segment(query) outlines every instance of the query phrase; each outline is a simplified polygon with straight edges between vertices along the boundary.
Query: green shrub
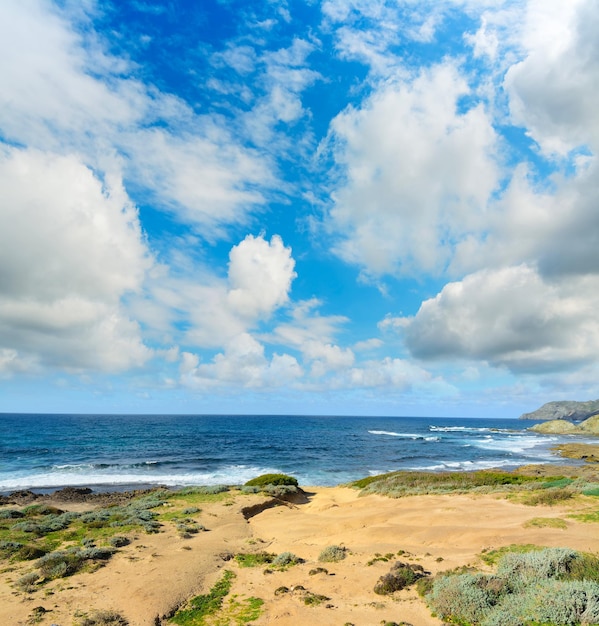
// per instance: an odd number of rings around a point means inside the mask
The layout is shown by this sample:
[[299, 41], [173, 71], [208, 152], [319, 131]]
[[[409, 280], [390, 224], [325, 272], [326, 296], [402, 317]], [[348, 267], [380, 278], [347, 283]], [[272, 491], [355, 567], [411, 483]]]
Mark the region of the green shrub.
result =
[[436, 613], [443, 619], [450, 619], [456, 623], [479, 624], [493, 606], [497, 604], [504, 589], [503, 585], [496, 583], [495, 578], [481, 573], [474, 574], [462, 574], [443, 576], [435, 580], [428, 598]]
[[0, 511], [0, 519], [16, 519], [25, 517], [24, 513], [18, 510], [10, 509], [4, 509]]
[[411, 564], [400, 562], [396, 562], [390, 572], [380, 577], [374, 588], [374, 592], [380, 595], [388, 595], [393, 593], [413, 584], [418, 580], [426, 576], [423, 567], [417, 564]]
[[332, 545], [324, 548], [319, 555], [318, 560], [322, 562], [335, 562], [340, 561], [346, 558], [347, 554], [347, 549], [344, 547], [336, 545]]
[[269, 553], [263, 551], [256, 553], [240, 553], [234, 556], [240, 567], [256, 567], [272, 563], [276, 556], [275, 554]]
[[30, 593], [29, 592], [33, 591], [35, 585], [41, 576], [35, 572], [30, 572], [20, 577], [16, 582], [15, 586], [22, 591]]
[[130, 539], [124, 536], [118, 535], [114, 535], [116, 536], [111, 537], [109, 541], [110, 545], [114, 547], [114, 548], [118, 548], [126, 546], [130, 544]]
[[89, 562], [100, 562], [108, 560], [115, 551], [111, 548], [88, 548], [80, 549], [75, 547], [64, 550], [52, 552], [40, 558], [37, 565], [42, 576], [47, 579], [52, 579], [65, 577], [73, 574], [80, 570]]
[[288, 475], [271, 473], [273, 474], [265, 474], [252, 479], [246, 482], [244, 486], [253, 487], [251, 486], [264, 487], [271, 485], [275, 486], [280, 485], [290, 485], [298, 488], [298, 481], [293, 477]]
[[427, 601], [440, 617], [453, 623], [486, 626], [519, 626], [528, 625], [575, 626], [581, 624], [599, 624], [599, 557], [582, 553], [566, 548], [550, 548], [525, 552], [508, 552], [502, 555], [498, 562], [496, 576], [479, 573], [445, 574], [438, 575], [429, 588], [425, 590]]
[[570, 499], [574, 496], [574, 492], [567, 488], [549, 488], [545, 490], [536, 492], [523, 499], [523, 503], [530, 506], [543, 505], [551, 506], [555, 504], [560, 504], [566, 500]]
[[284, 552], [276, 556], [272, 561], [272, 566], [277, 567], [284, 568], [299, 564], [305, 561], [291, 552]]

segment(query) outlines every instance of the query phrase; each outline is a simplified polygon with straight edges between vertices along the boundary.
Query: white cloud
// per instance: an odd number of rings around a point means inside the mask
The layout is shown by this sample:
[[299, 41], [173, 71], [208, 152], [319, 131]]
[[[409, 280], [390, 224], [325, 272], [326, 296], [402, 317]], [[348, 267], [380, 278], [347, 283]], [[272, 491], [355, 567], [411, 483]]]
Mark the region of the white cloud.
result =
[[275, 235], [268, 241], [262, 236], [249, 235], [230, 250], [228, 276], [220, 278], [215, 268], [192, 262], [182, 251], [169, 259], [171, 270], [167, 267], [148, 278], [146, 292], [131, 304], [139, 320], [152, 328], [159, 341], [167, 344], [177, 341], [186, 346], [218, 349], [255, 328], [261, 322], [267, 320], [275, 311], [288, 304], [291, 285], [296, 275], [290, 248], [286, 247], [280, 237]]
[[211, 363], [202, 364], [197, 356], [187, 353], [183, 354], [182, 369], [182, 383], [193, 388], [208, 388], [220, 386], [241, 386], [247, 388], [263, 388], [270, 389], [290, 384], [301, 376], [303, 372], [296, 359], [286, 354], [274, 354], [270, 360], [265, 356], [264, 347], [248, 333], [241, 333], [226, 344], [224, 352], [217, 354]]
[[277, 308], [286, 304], [293, 279], [297, 276], [294, 270], [295, 262], [291, 255], [291, 249], [285, 247], [280, 237], [275, 234], [268, 243], [263, 237], [248, 236], [230, 251], [228, 301], [234, 311], [245, 318], [255, 319], [267, 317]]
[[74, 157], [64, 157], [28, 150], [9, 149], [0, 153], [0, 322], [0, 348], [19, 355], [10, 361], [21, 360], [70, 369], [120, 370], [143, 364], [152, 354], [142, 343], [138, 324], [128, 318], [121, 305], [121, 298], [128, 293], [138, 290], [151, 263], [141, 232], [135, 208], [131, 205], [118, 180], [101, 181]]
[[477, 216], [483, 212], [498, 181], [498, 172], [494, 156], [496, 137], [489, 118], [481, 105], [462, 113], [457, 112], [458, 98], [469, 93], [469, 87], [454, 66], [448, 62], [423, 71], [410, 82], [390, 82], [380, 86], [359, 111], [350, 107], [332, 122], [335, 160], [343, 169], [346, 182], [336, 191], [327, 226], [343, 238], [335, 250], [345, 260], [362, 266], [367, 274], [438, 272], [450, 261], [454, 246], [476, 223]]
[[81, 29], [76, 10], [68, 5], [62, 9], [51, 3], [38, 0], [23, 2], [9, 0], [0, 4], [0, 120], [4, 139], [18, 144], [65, 154], [76, 152], [85, 163], [96, 170], [123, 172], [125, 183], [137, 192], [149, 195], [159, 208], [173, 213], [197, 226], [203, 236], [209, 239], [221, 236], [227, 225], [246, 222], [248, 213], [264, 202], [262, 190], [270, 189], [275, 182], [274, 167], [267, 157], [245, 147], [242, 140], [216, 118], [196, 114], [184, 101], [135, 78], [136, 67], [104, 51], [105, 44], [88, 25]]
[[511, 112], [516, 123], [524, 125], [530, 134], [546, 153], [556, 153], [562, 155], [579, 145], [591, 144], [596, 151], [599, 146], [599, 113], [596, 104], [599, 94], [599, 43], [596, 34], [599, 28], [599, 8], [595, 0], [573, 0], [567, 3], [556, 0], [529, 0], [524, 24], [521, 30], [520, 43], [524, 52], [524, 59], [510, 68], [506, 75], [505, 86], [510, 97]]
[[435, 298], [425, 301], [405, 331], [407, 344], [413, 355], [423, 359], [471, 359], [487, 361], [492, 365], [506, 367], [515, 372], [539, 372], [565, 369], [595, 360], [599, 347], [599, 324], [596, 313], [599, 302], [598, 278], [590, 277], [551, 283], [547, 282], [531, 267], [521, 266], [481, 271], [466, 277], [461, 281], [447, 284]]

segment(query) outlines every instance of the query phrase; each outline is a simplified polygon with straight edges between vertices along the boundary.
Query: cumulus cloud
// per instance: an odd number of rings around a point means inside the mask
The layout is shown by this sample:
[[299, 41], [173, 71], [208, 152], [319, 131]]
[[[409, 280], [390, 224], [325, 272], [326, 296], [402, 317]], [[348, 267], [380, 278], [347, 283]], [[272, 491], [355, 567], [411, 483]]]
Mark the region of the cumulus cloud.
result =
[[254, 319], [269, 316], [274, 310], [287, 302], [291, 284], [296, 275], [294, 270], [295, 262], [291, 255], [291, 249], [284, 246], [282, 239], [275, 234], [268, 243], [263, 237], [248, 236], [230, 251], [229, 275], [229, 285], [228, 300], [233, 310], [243, 317]]
[[122, 296], [139, 289], [152, 261], [144, 243], [136, 211], [117, 180], [101, 181], [75, 157], [64, 157], [29, 150], [7, 149], [0, 153], [0, 328], [0, 345], [14, 366], [24, 361], [70, 369], [119, 370], [143, 364], [152, 354], [143, 344], [138, 324], [127, 317], [121, 303]]
[[270, 389], [290, 384], [302, 375], [302, 369], [294, 357], [286, 354], [274, 354], [269, 360], [265, 355], [264, 346], [247, 333], [243, 333], [228, 342], [223, 352], [218, 353], [210, 363], [200, 363], [198, 356], [188, 353], [183, 354], [181, 370], [183, 384], [195, 388], [208, 388], [222, 386], [241, 386], [247, 388], [265, 388]]
[[411, 81], [390, 82], [380, 86], [360, 109], [348, 108], [332, 122], [335, 159], [342, 169], [345, 181], [336, 192], [328, 223], [329, 228], [343, 237], [335, 250], [344, 260], [361, 265], [367, 274], [440, 272], [451, 259], [453, 247], [476, 222], [477, 215], [484, 211], [490, 196], [498, 182], [498, 171], [494, 156], [496, 137], [487, 113], [480, 105], [461, 113], [457, 107], [459, 98], [469, 93], [469, 86], [453, 65], [448, 62], [423, 71]]
[[[169, 266], [162, 268], [147, 280], [146, 292], [131, 304], [138, 318], [152, 328], [163, 343], [178, 341], [183, 345], [204, 348], [218, 349], [232, 341], [236, 337], [253, 330], [262, 322], [266, 321], [279, 309], [288, 304], [292, 282], [296, 276], [291, 248], [285, 246], [281, 238], [275, 234], [269, 241], [262, 236], [249, 235], [230, 250], [228, 273], [226, 277], [219, 277], [214, 268], [195, 264], [184, 252], [176, 253], [169, 259]], [[176, 272], [175, 268], [182, 268], [181, 274]]]
[[425, 301], [405, 330], [406, 342], [413, 355], [423, 359], [445, 359], [460, 358], [488, 361], [491, 365], [506, 367], [515, 372], [537, 372], [566, 369], [595, 359], [599, 345], [599, 324], [596, 313], [599, 302], [596, 277], [548, 283], [531, 267], [522, 265], [495, 270], [486, 270], [469, 275], [461, 281], [447, 284], [435, 298]]
[[505, 77], [505, 86], [510, 98], [511, 113], [516, 123], [522, 124], [546, 153], [565, 154], [577, 146], [591, 143], [595, 151], [599, 146], [599, 115], [596, 104], [599, 93], [599, 44], [596, 34], [599, 27], [599, 12], [595, 0], [575, 0], [565, 3], [554, 0], [529, 0], [520, 39], [520, 44], [524, 51], [524, 58], [510, 68]]

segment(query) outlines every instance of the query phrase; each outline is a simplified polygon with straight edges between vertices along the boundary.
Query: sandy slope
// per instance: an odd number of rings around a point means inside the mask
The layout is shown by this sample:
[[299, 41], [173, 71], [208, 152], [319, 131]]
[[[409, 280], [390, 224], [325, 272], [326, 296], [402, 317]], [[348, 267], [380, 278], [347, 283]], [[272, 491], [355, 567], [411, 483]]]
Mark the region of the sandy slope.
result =
[[[267, 509], [245, 521], [241, 508], [263, 501], [262, 496], [238, 496], [232, 504], [215, 503], [204, 506], [198, 520], [211, 530], [188, 539], [181, 539], [170, 525], [157, 535], [138, 534], [132, 544], [120, 550], [106, 566], [93, 573], [83, 573], [52, 582], [32, 594], [19, 593], [11, 585], [30, 565], [9, 566], [4, 562], [0, 585], [0, 624], [8, 626], [26, 625], [35, 607], [42, 606], [48, 610], [38, 624], [71, 626], [77, 622], [75, 615], [95, 609], [113, 609], [126, 616], [131, 626], [153, 626], [162, 623], [162, 618], [192, 595], [207, 592], [226, 568], [237, 574], [231, 595], [259, 597], [265, 601], [261, 616], [252, 623], [256, 626], [271, 624], [295, 626], [307, 624], [373, 626], [385, 621], [405, 622], [418, 626], [440, 625], [413, 590], [398, 591], [393, 597], [377, 596], [372, 590], [378, 578], [389, 571], [391, 563], [378, 561], [367, 565], [376, 554], [407, 552], [397, 559], [417, 562], [432, 573], [465, 564], [481, 565], [478, 556], [482, 550], [515, 543], [531, 543], [548, 546], [563, 546], [599, 553], [599, 535], [595, 526], [567, 520], [568, 506], [552, 507], [531, 507], [491, 496], [414, 496], [395, 500], [377, 496], [360, 497], [355, 490], [338, 487], [308, 489], [308, 503]], [[307, 561], [287, 570], [264, 574], [264, 568], [240, 568], [235, 561], [223, 561], [223, 555], [262, 550], [277, 553], [290, 551]], [[348, 548], [348, 557], [339, 563], [323, 564], [317, 561], [321, 549], [334, 543]], [[563, 517], [568, 523], [567, 529], [524, 527], [525, 522], [537, 517]], [[297, 587], [331, 598], [318, 606], [307, 606], [301, 601], [306, 592]], [[309, 574], [317, 566], [327, 567], [329, 573]], [[276, 588], [287, 586], [291, 592], [275, 595]]]

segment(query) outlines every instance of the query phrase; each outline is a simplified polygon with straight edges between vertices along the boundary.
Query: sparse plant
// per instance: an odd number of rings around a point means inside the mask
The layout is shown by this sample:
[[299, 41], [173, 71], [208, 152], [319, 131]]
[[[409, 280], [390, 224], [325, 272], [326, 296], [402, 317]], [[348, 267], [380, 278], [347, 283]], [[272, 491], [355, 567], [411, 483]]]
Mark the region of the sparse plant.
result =
[[129, 622], [121, 615], [114, 611], [98, 610], [88, 616], [84, 616], [78, 623], [78, 626], [128, 626]]
[[572, 499], [575, 492], [568, 488], [548, 488], [538, 491], [536, 491], [522, 500], [523, 503], [530, 506], [544, 505], [549, 506], [560, 504], [567, 500]]
[[335, 562], [340, 561], [346, 558], [347, 554], [347, 550], [344, 546], [332, 545], [324, 548], [319, 555], [318, 560], [322, 562]]
[[20, 577], [15, 583], [15, 586], [20, 590], [29, 593], [33, 591], [35, 587], [35, 584], [39, 581], [40, 577], [37, 572], [29, 572]]
[[287, 568], [304, 562], [304, 560], [294, 554], [290, 552], [283, 552], [278, 555], [273, 559], [271, 563], [273, 567], [283, 568]]

